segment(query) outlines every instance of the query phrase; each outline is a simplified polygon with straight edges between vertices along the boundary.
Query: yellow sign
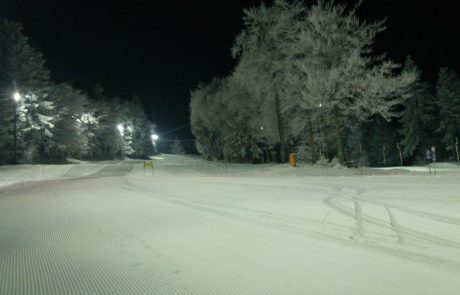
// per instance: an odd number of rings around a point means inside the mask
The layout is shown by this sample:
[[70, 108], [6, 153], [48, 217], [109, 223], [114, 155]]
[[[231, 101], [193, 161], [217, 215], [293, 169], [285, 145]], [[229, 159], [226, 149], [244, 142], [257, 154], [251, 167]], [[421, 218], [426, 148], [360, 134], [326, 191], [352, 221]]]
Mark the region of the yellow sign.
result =
[[144, 169], [149, 168], [149, 169], [153, 169], [153, 161], [151, 160], [147, 161], [144, 161]]

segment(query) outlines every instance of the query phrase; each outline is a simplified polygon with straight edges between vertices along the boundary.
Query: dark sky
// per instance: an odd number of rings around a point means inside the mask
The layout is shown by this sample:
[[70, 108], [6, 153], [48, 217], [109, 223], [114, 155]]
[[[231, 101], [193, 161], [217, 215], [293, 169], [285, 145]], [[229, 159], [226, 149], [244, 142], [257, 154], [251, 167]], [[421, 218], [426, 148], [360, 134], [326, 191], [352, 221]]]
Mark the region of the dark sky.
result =
[[[197, 86], [198, 82], [208, 82], [213, 76], [227, 76], [235, 64], [229, 53], [234, 38], [242, 28], [242, 8], [258, 5], [261, 0], [185, 0], [181, 1], [129, 0], [118, 1], [28, 0], [0, 0], [0, 16], [20, 22], [24, 25], [24, 32], [30, 39], [31, 45], [44, 53], [53, 81], [58, 82], [68, 82], [77, 87], [89, 89], [99, 81], [104, 87], [107, 94], [129, 97], [136, 93], [141, 99], [149, 115], [158, 125], [161, 134], [188, 124], [189, 91]], [[365, 0], [359, 11], [361, 17], [370, 20], [387, 19], [388, 30], [378, 36], [375, 48], [378, 53], [387, 52], [392, 59], [402, 62], [407, 54], [411, 54], [424, 71], [426, 80], [434, 82], [439, 66], [447, 66], [460, 70], [460, 21], [453, 1], [377, 0]], [[188, 126], [167, 135], [185, 138], [190, 137]]]

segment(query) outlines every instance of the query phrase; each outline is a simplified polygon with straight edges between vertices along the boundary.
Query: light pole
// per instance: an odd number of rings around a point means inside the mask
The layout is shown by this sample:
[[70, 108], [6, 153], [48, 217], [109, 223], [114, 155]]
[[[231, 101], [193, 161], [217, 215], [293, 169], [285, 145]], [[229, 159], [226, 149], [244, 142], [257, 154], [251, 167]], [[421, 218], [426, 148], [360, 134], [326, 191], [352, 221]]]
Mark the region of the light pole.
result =
[[19, 92], [16, 91], [13, 95], [14, 103], [14, 134], [13, 143], [14, 155], [14, 159], [13, 160], [15, 165], [17, 162], [17, 105], [20, 100], [21, 100], [21, 96]]
[[156, 144], [159, 138], [159, 135], [155, 134], [151, 134], [151, 140], [154, 147], [154, 152], [156, 155], [157, 151], [157, 146]]

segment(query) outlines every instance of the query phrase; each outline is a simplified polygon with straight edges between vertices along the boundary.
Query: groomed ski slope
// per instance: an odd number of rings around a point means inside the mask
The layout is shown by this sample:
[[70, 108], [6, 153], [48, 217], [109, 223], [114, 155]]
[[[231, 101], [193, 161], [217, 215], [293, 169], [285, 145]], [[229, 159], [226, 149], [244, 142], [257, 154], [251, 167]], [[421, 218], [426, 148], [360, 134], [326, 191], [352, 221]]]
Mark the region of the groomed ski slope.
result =
[[428, 175], [426, 168], [419, 171], [370, 169], [348, 169], [309, 167], [292, 168], [285, 165], [224, 165], [186, 156], [164, 156], [154, 159], [155, 171], [143, 171], [142, 161], [107, 162], [49, 166], [0, 166], [0, 240], [0, 294], [285, 294], [460, 294], [460, 169], [454, 165], [439, 165], [436, 175]]

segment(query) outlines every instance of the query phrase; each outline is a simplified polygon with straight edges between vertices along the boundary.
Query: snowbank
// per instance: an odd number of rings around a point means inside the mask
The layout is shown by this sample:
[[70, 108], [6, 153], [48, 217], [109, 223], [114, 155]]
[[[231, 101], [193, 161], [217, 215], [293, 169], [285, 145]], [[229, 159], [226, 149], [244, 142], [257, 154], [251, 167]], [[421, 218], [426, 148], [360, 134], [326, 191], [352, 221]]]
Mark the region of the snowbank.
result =
[[[234, 176], [257, 177], [301, 177], [310, 176], [314, 177], [327, 176], [345, 177], [383, 175], [429, 175], [427, 166], [414, 166], [374, 168], [346, 168], [342, 166], [327, 167], [320, 165], [301, 165], [297, 167], [292, 167], [287, 164], [259, 164], [255, 165], [226, 163], [209, 161], [204, 160], [197, 156], [183, 155], [160, 155], [152, 157], [156, 175], [207, 176]], [[0, 187], [26, 181], [35, 181], [59, 178], [74, 178], [83, 177], [93, 174], [102, 169], [111, 170], [107, 167], [115, 167], [124, 161], [117, 161], [91, 162], [69, 159], [70, 164], [62, 165], [28, 165], [0, 166]], [[447, 176], [460, 173], [460, 166], [449, 163], [436, 163], [432, 169], [436, 171], [438, 176]], [[135, 164], [129, 175], [143, 175], [151, 171], [143, 171], [143, 160], [128, 160]]]

